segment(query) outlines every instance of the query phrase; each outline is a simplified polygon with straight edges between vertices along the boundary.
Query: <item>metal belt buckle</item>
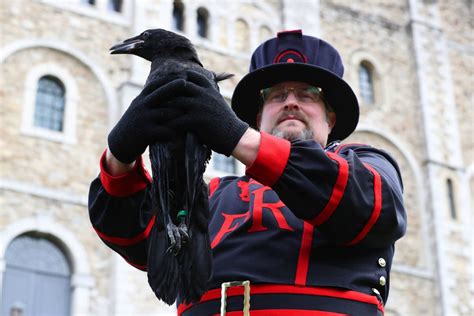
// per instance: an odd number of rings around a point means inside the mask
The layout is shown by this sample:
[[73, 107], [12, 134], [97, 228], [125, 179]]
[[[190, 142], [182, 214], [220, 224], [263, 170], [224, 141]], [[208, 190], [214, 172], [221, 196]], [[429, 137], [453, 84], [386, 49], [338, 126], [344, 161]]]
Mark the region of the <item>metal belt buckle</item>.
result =
[[221, 288], [221, 311], [220, 315], [223, 316], [227, 315], [226, 314], [226, 309], [227, 301], [226, 303], [227, 295], [227, 290], [229, 287], [242, 286], [244, 287], [244, 291], [243, 310], [243, 316], [250, 316], [250, 282], [251, 281], [248, 280], [244, 281], [236, 281], [226, 282], [222, 283]]

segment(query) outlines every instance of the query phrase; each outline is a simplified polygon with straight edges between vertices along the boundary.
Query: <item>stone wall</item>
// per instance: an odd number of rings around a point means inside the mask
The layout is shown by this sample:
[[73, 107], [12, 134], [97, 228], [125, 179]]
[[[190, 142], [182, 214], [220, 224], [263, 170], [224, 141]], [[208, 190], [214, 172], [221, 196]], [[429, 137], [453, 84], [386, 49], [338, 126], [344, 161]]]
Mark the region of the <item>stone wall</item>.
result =
[[[474, 178], [473, 95], [472, 1], [376, 0], [351, 1], [345, 0], [295, 1], [221, 1], [210, 4], [204, 0], [184, 1], [186, 18], [184, 34], [195, 43], [201, 60], [208, 69], [236, 74], [233, 78], [221, 83], [221, 92], [229, 98], [236, 84], [247, 72], [250, 52], [265, 38], [285, 28], [303, 27], [306, 34], [318, 35], [336, 46], [345, 60], [345, 77], [359, 97], [358, 67], [362, 61], [369, 63], [374, 71], [375, 101], [372, 105], [361, 102], [361, 118], [357, 131], [345, 142], [363, 142], [388, 150], [399, 163], [404, 182], [404, 196], [409, 222], [407, 235], [397, 243], [386, 315], [468, 315], [473, 312], [472, 233]], [[15, 231], [28, 232], [20, 229], [25, 219], [40, 223], [51, 223], [65, 230], [56, 235], [47, 227], [30, 226], [57, 240], [63, 240], [66, 255], [87, 267], [79, 271], [84, 276], [74, 275], [77, 293], [72, 315], [174, 315], [173, 309], [157, 303], [146, 281], [146, 274], [130, 267], [117, 255], [103, 245], [91, 228], [87, 213], [87, 194], [90, 181], [98, 174], [98, 160], [105, 147], [107, 132], [144, 82], [150, 64], [132, 56], [112, 56], [107, 52], [110, 46], [147, 28], [170, 28], [172, 1], [124, 1], [125, 13], [107, 12], [106, 1], [99, 0], [96, 8], [82, 5], [78, 1], [35, 1], [19, 0], [1, 3], [2, 37], [0, 91], [0, 251]], [[72, 140], [58, 140], [27, 132], [23, 129], [26, 100], [36, 93], [27, 84], [31, 69], [38, 65], [51, 65], [69, 75], [77, 91], [74, 120], [75, 134]], [[208, 10], [212, 21], [209, 40], [200, 38], [196, 33], [194, 9], [202, 6]], [[447, 178], [453, 180], [456, 218], [452, 217], [446, 183]], [[298, 19], [297, 7], [308, 8], [304, 18]], [[0, 253], [0, 275], [4, 270], [4, 253]], [[75, 245], [64, 243], [72, 238]]]

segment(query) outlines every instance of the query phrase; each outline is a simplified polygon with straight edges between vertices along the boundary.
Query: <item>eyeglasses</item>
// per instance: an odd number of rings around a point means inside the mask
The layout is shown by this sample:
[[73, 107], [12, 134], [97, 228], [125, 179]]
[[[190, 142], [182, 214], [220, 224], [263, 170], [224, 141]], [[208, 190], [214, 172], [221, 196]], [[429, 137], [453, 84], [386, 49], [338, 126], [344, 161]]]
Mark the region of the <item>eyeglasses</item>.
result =
[[323, 99], [323, 92], [320, 87], [310, 86], [304, 87], [272, 87], [264, 89], [260, 91], [261, 96], [264, 102], [281, 103], [285, 101], [290, 93], [291, 93], [292, 91], [298, 102], [305, 103], [317, 102]]

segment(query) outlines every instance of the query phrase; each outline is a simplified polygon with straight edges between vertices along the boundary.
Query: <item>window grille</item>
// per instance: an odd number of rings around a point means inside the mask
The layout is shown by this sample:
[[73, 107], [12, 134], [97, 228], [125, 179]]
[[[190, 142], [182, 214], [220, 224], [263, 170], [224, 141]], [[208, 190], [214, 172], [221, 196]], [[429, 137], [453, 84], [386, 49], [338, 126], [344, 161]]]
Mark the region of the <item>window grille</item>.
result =
[[63, 84], [57, 78], [50, 76], [45, 76], [39, 79], [36, 97], [34, 116], [34, 124], [35, 126], [56, 131], [63, 131], [63, 126], [65, 103], [65, 89]]

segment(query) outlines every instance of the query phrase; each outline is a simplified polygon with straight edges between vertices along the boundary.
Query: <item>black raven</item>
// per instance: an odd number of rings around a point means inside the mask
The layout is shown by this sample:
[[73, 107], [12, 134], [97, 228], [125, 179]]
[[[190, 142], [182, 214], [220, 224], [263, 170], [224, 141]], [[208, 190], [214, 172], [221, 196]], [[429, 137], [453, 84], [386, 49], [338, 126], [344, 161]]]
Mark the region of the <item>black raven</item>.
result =
[[[153, 175], [152, 193], [153, 207], [157, 219], [150, 235], [147, 266], [148, 281], [156, 296], [168, 304], [172, 304], [178, 296], [185, 302], [197, 301], [206, 290], [206, 285], [212, 273], [212, 259], [208, 231], [209, 210], [206, 184], [203, 179], [203, 174], [211, 153], [210, 149], [200, 143], [194, 134], [188, 133], [173, 142], [151, 144], [149, 149]], [[217, 82], [233, 76], [228, 74], [219, 74], [204, 69], [191, 42], [187, 38], [163, 29], [149, 29], [110, 48], [111, 54], [134, 54], [151, 62], [151, 69], [146, 83], [159, 78], [186, 78], [186, 70], [192, 70], [204, 75], [212, 82], [214, 87], [218, 90]]]

